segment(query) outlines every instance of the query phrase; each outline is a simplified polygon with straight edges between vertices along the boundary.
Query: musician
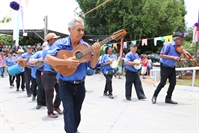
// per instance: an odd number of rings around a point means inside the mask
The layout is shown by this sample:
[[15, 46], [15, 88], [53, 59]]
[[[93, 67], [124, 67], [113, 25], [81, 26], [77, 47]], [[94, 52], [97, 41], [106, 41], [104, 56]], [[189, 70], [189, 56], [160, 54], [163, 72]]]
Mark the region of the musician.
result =
[[80, 113], [83, 101], [84, 101], [85, 95], [85, 81], [84, 81], [88, 67], [93, 68], [95, 68], [97, 64], [98, 60], [98, 56], [100, 51], [100, 45], [99, 43], [95, 43], [92, 47], [94, 54], [89, 62], [80, 63], [75, 57], [69, 57], [66, 59], [61, 59], [54, 57], [60, 49], [61, 50], [66, 50], [70, 51], [79, 46], [79, 44], [84, 45], [88, 47], [90, 47], [87, 43], [82, 40], [82, 38], [84, 34], [84, 22], [81, 18], [77, 17], [74, 17], [68, 24], [68, 30], [70, 34], [71, 35], [67, 37], [59, 40], [55, 42], [48, 52], [48, 54], [45, 59], [45, 61], [53, 66], [60, 65], [69, 66], [67, 67], [76, 69], [75, 73], [69, 76], [65, 76], [58, 72], [57, 75], [59, 82], [60, 97], [63, 103], [64, 113], [63, 111], [64, 116], [65, 130], [68, 133], [74, 133], [78, 132], [77, 129], [80, 123], [81, 117]]
[[[32, 101], [34, 101], [36, 96], [37, 96], [37, 88], [38, 86], [36, 80], [36, 73], [37, 69], [36, 68], [32, 66], [31, 71], [31, 86], [30, 86], [32, 93], [33, 97], [32, 95]], [[37, 109], [39, 109], [37, 105], [36, 108]]]
[[[24, 73], [25, 77], [25, 85], [26, 83], [25, 87], [26, 85], [27, 96], [30, 97], [31, 97], [32, 91], [30, 86], [31, 78], [31, 68], [29, 64], [29, 62], [27, 62], [27, 67], [26, 65]], [[24, 59], [27, 59], [34, 54], [32, 52], [32, 47], [29, 45], [27, 45], [26, 50], [27, 52], [21, 55], [17, 60], [17, 62], [24, 61]]]
[[131, 100], [132, 86], [132, 82], [134, 85], [137, 96], [139, 100], [146, 99], [143, 89], [142, 84], [140, 80], [140, 76], [138, 72], [139, 70], [134, 67], [134, 65], [138, 65], [142, 64], [142, 61], [138, 62], [134, 62], [135, 59], [139, 59], [140, 61], [139, 55], [135, 52], [137, 51], [137, 47], [138, 47], [136, 43], [131, 43], [130, 48], [130, 52], [129, 52], [125, 55], [124, 62], [125, 62], [124, 66], [126, 70], [126, 76], [125, 74], [126, 79], [125, 86], [125, 95], [126, 99], [130, 101]]
[[[19, 91], [20, 83], [21, 81], [21, 87], [22, 91], [24, 91], [25, 85], [24, 72], [22, 72], [16, 75], [16, 87], [17, 87], [16, 91]], [[18, 49], [16, 57], [16, 61], [24, 52], [24, 50], [22, 49]]]
[[[11, 54], [14, 54], [10, 51], [9, 53], [8, 51], [8, 57], [5, 58], [5, 61], [4, 66], [7, 68], [13, 65], [14, 65], [15, 59], [15, 57]], [[13, 76], [8, 73], [9, 75], [9, 80], [10, 88], [13, 88], [14, 86], [14, 82], [15, 76]]]
[[[35, 68], [36, 66], [36, 83], [38, 87], [38, 89], [36, 94], [35, 96], [34, 94], [32, 98], [34, 101], [35, 97], [37, 94], [37, 104], [36, 109], [40, 109], [42, 105], [45, 106], [46, 104], [45, 93], [41, 79], [41, 77], [43, 73], [44, 69], [43, 70], [43, 66], [39, 68], [38, 69], [36, 65]], [[44, 61], [42, 59], [42, 55], [43, 51], [42, 51], [48, 43], [46, 42], [45, 41], [42, 45], [42, 47], [38, 47], [37, 50], [37, 52], [29, 58], [31, 59], [28, 61], [32, 64], [36, 64]]]
[[[46, 99], [48, 117], [52, 118], [56, 118], [59, 116], [53, 112], [56, 111], [58, 114], [62, 114], [62, 112], [59, 107], [61, 103], [59, 92], [59, 85], [56, 78], [57, 72], [53, 69], [52, 68], [49, 64], [44, 62], [44, 66], [43, 68], [44, 70], [42, 78], [41, 76], [43, 86], [45, 91]], [[59, 36], [58, 36], [54, 33], [48, 33], [46, 37], [46, 39], [48, 43], [48, 45], [44, 48], [42, 56], [42, 60], [44, 60], [46, 56], [49, 49], [50, 48], [53, 46], [55, 41], [61, 37]], [[54, 89], [56, 93], [54, 102], [53, 103], [54, 93]]]
[[112, 93], [113, 89], [112, 88], [112, 78], [114, 74], [115, 74], [117, 70], [116, 68], [113, 68], [109, 65], [111, 64], [113, 60], [117, 60], [117, 56], [112, 53], [113, 49], [111, 48], [113, 47], [107, 46], [105, 50], [105, 54], [106, 53], [103, 58], [102, 62], [103, 70], [103, 75], [105, 76], [106, 80], [104, 91], [104, 96], [108, 96], [110, 99], [114, 99], [114, 97]]
[[184, 33], [179, 32], [175, 32], [173, 36], [173, 41], [166, 43], [162, 48], [160, 54], [160, 73], [161, 79], [160, 77], [160, 82], [157, 87], [155, 91], [154, 92], [152, 99], [152, 103], [154, 103], [155, 105], [157, 97], [162, 88], [165, 86], [167, 79], [169, 79], [169, 86], [165, 100], [165, 103], [176, 104], [178, 103], [174, 101], [170, 98], [172, 98], [172, 94], [174, 90], [176, 83], [176, 72], [175, 67], [177, 64], [177, 62], [181, 60], [181, 54], [176, 51], [176, 46], [181, 46], [184, 40]]

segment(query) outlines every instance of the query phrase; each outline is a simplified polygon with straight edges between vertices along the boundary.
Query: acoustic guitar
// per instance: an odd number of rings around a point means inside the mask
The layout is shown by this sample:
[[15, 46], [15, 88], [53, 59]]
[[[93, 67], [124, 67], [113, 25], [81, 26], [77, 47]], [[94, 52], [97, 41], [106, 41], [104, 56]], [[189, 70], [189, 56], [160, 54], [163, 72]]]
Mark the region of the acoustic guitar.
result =
[[24, 59], [20, 59], [19, 64], [21, 67], [25, 68], [27, 66], [27, 62], [28, 62], [30, 57]]
[[[74, 57], [81, 63], [90, 61], [92, 57], [91, 50], [92, 52], [92, 47], [88, 47], [88, 46], [84, 44], [80, 44], [78, 45], [71, 51], [65, 50], [61, 50], [57, 52], [56, 57], [60, 59], [66, 59], [72, 57]], [[76, 70], [76, 68], [71, 68], [67, 66], [63, 65], [59, 65], [61, 66], [53, 66], [53, 69], [61, 74], [65, 76], [69, 76], [73, 74]], [[101, 45], [106, 44], [106, 43], [111, 41], [112, 40], [118, 40], [126, 35], [126, 32], [123, 28], [122, 30], [118, 30], [120, 31], [115, 32], [109, 37], [105, 39], [100, 42], [97, 42]]]

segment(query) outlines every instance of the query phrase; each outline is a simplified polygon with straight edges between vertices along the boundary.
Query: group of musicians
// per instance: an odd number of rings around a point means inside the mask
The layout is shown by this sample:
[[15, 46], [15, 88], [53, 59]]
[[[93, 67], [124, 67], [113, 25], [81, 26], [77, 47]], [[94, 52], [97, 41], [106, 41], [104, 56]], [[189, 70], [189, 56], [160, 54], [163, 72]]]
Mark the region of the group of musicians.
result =
[[[74, 17], [68, 24], [68, 30], [70, 34], [68, 37], [59, 39], [60, 37], [53, 33], [49, 33], [46, 37], [47, 42], [43, 42], [42, 49], [44, 49], [33, 54], [30, 46], [27, 47], [27, 52], [19, 56], [14, 62], [21, 62], [25, 60], [23, 59], [28, 59], [27, 64], [25, 68], [24, 74], [25, 78], [25, 85], [28, 97], [32, 96], [34, 101], [36, 94], [37, 96], [37, 104], [36, 108], [38, 109], [42, 106], [47, 105], [47, 113], [49, 117], [54, 118], [59, 116], [53, 112], [55, 111], [59, 114], [64, 114], [65, 131], [69, 133], [76, 133], [81, 119], [81, 115], [80, 113], [85, 96], [85, 79], [86, 73], [88, 68], [95, 69], [98, 63], [98, 59], [100, 50], [100, 43], [95, 43], [91, 46], [87, 43], [82, 40], [84, 33], [84, 21], [78, 17]], [[154, 94], [152, 100], [153, 103], [156, 103], [156, 99], [159, 92], [164, 86], [167, 78], [169, 77], [170, 85], [166, 99], [166, 103], [176, 104], [177, 103], [171, 100], [172, 93], [174, 89], [176, 81], [175, 78], [175, 68], [177, 61], [180, 61], [180, 55], [174, 51], [174, 46], [182, 44], [184, 37], [185, 36], [178, 32], [174, 34], [174, 41], [171, 43], [165, 44], [161, 52], [161, 81]], [[138, 53], [136, 53], [138, 45], [133, 42], [130, 46], [130, 51], [126, 55], [124, 59], [124, 66], [126, 70], [125, 94], [126, 100], [131, 100], [132, 84], [134, 84], [137, 96], [139, 100], [146, 99], [138, 71], [140, 70], [133, 66], [142, 64], [142, 62], [134, 62], [135, 59], [139, 59]], [[112, 47], [107, 47], [105, 51], [106, 53], [101, 61], [102, 71], [106, 79], [104, 91], [103, 92], [104, 96], [108, 96], [110, 99], [114, 99], [113, 93], [112, 82], [112, 77], [117, 72], [116, 68], [112, 68], [111, 65], [112, 61], [118, 59], [112, 52]], [[79, 45], [85, 45], [88, 47], [92, 47], [93, 51], [92, 56], [90, 60], [85, 62], [81, 62], [73, 56], [65, 58], [57, 58], [55, 57], [60, 50], [64, 50], [73, 51], [74, 48], [78, 48]], [[75, 72], [71, 75], [63, 75], [62, 73], [55, 71], [56, 66], [66, 66], [69, 68], [74, 68]], [[9, 53], [5, 63], [8, 67], [12, 65], [13, 58], [11, 53]], [[10, 82], [10, 86], [13, 87], [13, 78], [9, 76]], [[59, 107], [62, 101], [64, 111], [62, 112]], [[56, 93], [54, 102], [53, 103], [54, 93], [54, 89]], [[35, 66], [40, 63], [44, 63], [39, 67]], [[24, 86], [22, 84], [21, 89], [24, 90]], [[19, 85], [17, 85], [17, 92], [19, 89]], [[36, 86], [38, 86], [38, 90], [35, 91]], [[32, 86], [29, 85], [32, 80]]]

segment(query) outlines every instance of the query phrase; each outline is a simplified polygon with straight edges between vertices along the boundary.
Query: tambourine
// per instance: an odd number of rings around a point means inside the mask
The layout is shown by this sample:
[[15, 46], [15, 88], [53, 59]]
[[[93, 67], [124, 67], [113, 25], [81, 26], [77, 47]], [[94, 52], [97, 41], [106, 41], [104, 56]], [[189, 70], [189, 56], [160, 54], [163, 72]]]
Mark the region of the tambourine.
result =
[[[134, 68], [138, 70], [140, 69], [142, 65], [140, 64], [138, 65], [134, 65]], [[136, 59], [132, 62], [140, 63], [140, 60], [138, 59]]]

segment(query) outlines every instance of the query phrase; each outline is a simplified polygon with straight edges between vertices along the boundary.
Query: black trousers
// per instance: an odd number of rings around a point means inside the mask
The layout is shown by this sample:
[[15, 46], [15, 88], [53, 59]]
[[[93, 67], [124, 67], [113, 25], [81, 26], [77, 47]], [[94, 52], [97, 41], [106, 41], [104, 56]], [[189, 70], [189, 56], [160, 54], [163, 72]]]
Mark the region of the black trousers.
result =
[[21, 84], [21, 88], [23, 91], [25, 87], [25, 83], [24, 72], [21, 73], [16, 75], [16, 85], [18, 90], [20, 87], [20, 82]]
[[36, 79], [32, 77], [31, 78], [31, 91], [33, 95], [33, 96], [37, 96], [37, 86]]
[[15, 78], [16, 77], [9, 74], [9, 82], [10, 86], [12, 86]]
[[113, 92], [112, 85], [112, 79], [113, 75], [109, 75], [103, 74], [105, 76], [106, 80], [105, 86], [104, 93], [107, 93], [108, 90], [110, 96], [111, 94], [112, 96], [112, 90]]
[[24, 74], [25, 76], [25, 81], [27, 94], [30, 95], [32, 94], [32, 91], [30, 86], [31, 78], [31, 68], [27, 68], [26, 66]]
[[175, 67], [166, 67], [162, 65], [164, 64], [161, 64], [160, 69], [160, 75], [161, 77], [160, 82], [157, 87], [154, 93], [154, 97], [155, 96], [157, 97], [162, 88], [165, 86], [167, 79], [169, 79], [169, 84], [170, 82], [169, 87], [167, 93], [166, 99], [171, 99], [173, 91], [175, 87], [176, 83], [176, 72]]
[[126, 70], [126, 76], [125, 74], [126, 79], [125, 86], [125, 97], [128, 98], [126, 99], [131, 98], [132, 92], [132, 84], [134, 84], [136, 93], [139, 100], [140, 99], [141, 99], [145, 97], [145, 96], [141, 82], [140, 78], [140, 74], [139, 76], [138, 72], [133, 72], [129, 70]]
[[[42, 79], [42, 83], [45, 91], [46, 101], [48, 112], [47, 112], [48, 114], [53, 113], [53, 108], [59, 108], [59, 107], [61, 103], [59, 92], [59, 84], [57, 83], [56, 74], [57, 73], [53, 73], [44, 71], [44, 73], [41, 79]], [[56, 92], [56, 94], [55, 99], [53, 103], [54, 93], [54, 88]]]
[[46, 105], [45, 93], [41, 79], [41, 75], [42, 77], [41, 72], [42, 71], [37, 70], [36, 73], [36, 82], [38, 86], [37, 95], [37, 104], [40, 105]]

